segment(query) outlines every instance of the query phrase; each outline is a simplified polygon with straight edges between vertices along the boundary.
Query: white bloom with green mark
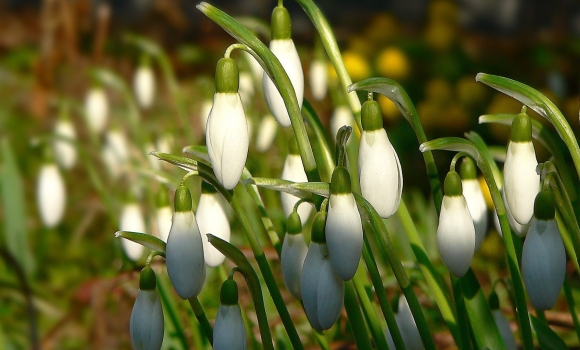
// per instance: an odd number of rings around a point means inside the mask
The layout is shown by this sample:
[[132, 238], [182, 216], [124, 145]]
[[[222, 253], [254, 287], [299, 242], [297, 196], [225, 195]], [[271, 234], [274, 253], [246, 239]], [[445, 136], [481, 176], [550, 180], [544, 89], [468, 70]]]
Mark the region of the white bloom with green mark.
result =
[[249, 141], [248, 127], [240, 96], [238, 92], [238, 69], [234, 60], [230, 58], [222, 58], [218, 63], [216, 70], [216, 79], [217, 91], [214, 96], [214, 103], [208, 119], [206, 133], [206, 143], [211, 164], [216, 178], [226, 189], [231, 190], [237, 185], [243, 171], [248, 153]]
[[52, 163], [48, 163], [41, 166], [38, 180], [36, 194], [39, 211], [43, 224], [49, 228], [54, 227], [60, 223], [64, 215], [66, 204], [66, 190], [63, 178], [56, 164]]
[[[299, 106], [301, 108], [303, 99], [304, 89], [304, 77], [300, 59], [291, 36], [291, 25], [289, 13], [284, 7], [279, 6], [274, 9], [272, 16], [272, 40], [270, 43], [269, 48], [279, 61], [286, 72], [294, 89]], [[264, 93], [267, 104], [272, 114], [283, 127], [287, 127], [291, 125], [290, 118], [283, 99], [280, 93], [274, 83], [267, 74], [264, 74], [262, 79]]]
[[247, 347], [247, 340], [246, 331], [243, 320], [240, 306], [238, 303], [238, 291], [236, 282], [232, 279], [227, 279], [223, 284], [221, 289], [220, 296], [221, 305], [218, 310], [213, 333], [213, 350], [245, 350]]
[[90, 131], [96, 134], [100, 134], [104, 129], [108, 120], [109, 108], [109, 103], [105, 91], [100, 87], [92, 87], [88, 92], [85, 99], [85, 115]]
[[[145, 233], [146, 229], [145, 223], [142, 212], [139, 205], [135, 202], [129, 202], [124, 205], [121, 212], [120, 223], [120, 231], [127, 231]], [[123, 239], [121, 242], [125, 252], [128, 258], [134, 261], [138, 260], [143, 255], [144, 249], [143, 245], [137, 243], [127, 239]]]
[[216, 267], [223, 263], [225, 256], [210, 243], [207, 237], [209, 233], [229, 243], [230, 239], [231, 231], [227, 214], [224, 204], [220, 199], [221, 194], [211, 185], [204, 181], [202, 183], [202, 193], [199, 202], [196, 215], [198, 226], [203, 240], [204, 250], [204, 259], [207, 266]]
[[488, 229], [488, 215], [486, 202], [479, 182], [477, 178], [477, 174], [475, 164], [471, 158], [464, 158], [460, 166], [460, 170], [463, 193], [474, 224], [476, 237], [475, 250], [477, 251], [483, 242]]
[[161, 348], [163, 342], [164, 328], [164, 321], [162, 305], [156, 289], [156, 278], [152, 269], [148, 266], [142, 270], [140, 277], [140, 286], [130, 319], [130, 332], [133, 348], [137, 350], [157, 350]]
[[296, 212], [292, 212], [288, 218], [287, 223], [287, 231], [283, 241], [281, 253], [281, 263], [283, 278], [286, 287], [291, 294], [298, 299], [302, 299], [301, 286], [301, 277], [304, 261], [308, 250], [302, 232], [302, 226], [300, 218]]

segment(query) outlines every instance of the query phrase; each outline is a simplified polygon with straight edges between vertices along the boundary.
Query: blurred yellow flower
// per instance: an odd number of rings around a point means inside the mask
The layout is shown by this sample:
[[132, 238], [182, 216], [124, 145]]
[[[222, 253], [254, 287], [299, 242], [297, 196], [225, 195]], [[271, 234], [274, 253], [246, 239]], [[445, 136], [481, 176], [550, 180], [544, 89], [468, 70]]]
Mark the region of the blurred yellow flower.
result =
[[380, 75], [396, 80], [400, 80], [405, 78], [408, 76], [410, 68], [409, 65], [409, 61], [406, 56], [404, 52], [400, 49], [396, 47], [391, 47], [383, 50], [379, 55], [376, 61], [377, 69]]
[[378, 103], [380, 104], [381, 110], [383, 114], [388, 120], [393, 121], [400, 119], [402, 115], [401, 114], [398, 109], [396, 105], [389, 99], [386, 96], [379, 94], [377, 98]]
[[349, 51], [345, 51], [342, 56], [343, 56], [343, 61], [348, 72], [351, 78], [354, 82], [368, 78], [371, 74], [371, 70], [369, 64], [365, 58], [357, 52]]

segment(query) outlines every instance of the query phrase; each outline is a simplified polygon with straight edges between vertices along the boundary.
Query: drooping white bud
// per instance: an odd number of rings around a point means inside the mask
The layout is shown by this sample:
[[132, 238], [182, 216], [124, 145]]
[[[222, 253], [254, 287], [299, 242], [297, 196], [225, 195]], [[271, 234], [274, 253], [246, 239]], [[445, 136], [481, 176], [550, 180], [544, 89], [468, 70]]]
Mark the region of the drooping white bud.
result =
[[156, 289], [151, 290], [139, 290], [137, 296], [131, 315], [130, 322], [130, 331], [133, 348], [137, 350], [155, 350], [160, 349], [163, 341], [164, 329], [164, 323], [163, 312], [160, 299], [159, 298]]
[[173, 212], [170, 206], [164, 206], [157, 209], [156, 214], [157, 226], [158, 234], [160, 239], [166, 242], [171, 228]]
[[109, 111], [109, 105], [105, 91], [99, 87], [93, 87], [88, 92], [85, 99], [85, 114], [89, 128], [94, 134], [100, 134], [104, 129], [107, 122]]
[[540, 175], [536, 172], [537, 162], [533, 145], [531, 141], [526, 142], [510, 142], [508, 146], [506, 160], [504, 166], [504, 188], [506, 201], [514, 218], [520, 225], [527, 225], [533, 216], [533, 206], [534, 200], [540, 189]]
[[500, 309], [496, 309], [491, 311], [497, 326], [505, 346], [507, 350], [514, 350], [518, 349], [517, 345], [508, 320]]
[[345, 105], [339, 105], [334, 110], [330, 119], [330, 139], [334, 140], [338, 131], [342, 126], [346, 125], [352, 127], [354, 123], [354, 118], [351, 111], [349, 107]]
[[[296, 154], [288, 154], [285, 161], [281, 179], [296, 182], [308, 182], [307, 176], [304, 170], [302, 161], [300, 155]], [[294, 206], [300, 198], [288, 193], [281, 192], [281, 200], [284, 213], [287, 218], [292, 213]], [[298, 213], [304, 226], [311, 214], [313, 207], [311, 203], [303, 202], [298, 206]]]
[[41, 167], [38, 179], [37, 188], [37, 198], [38, 206], [41, 218], [45, 226], [50, 228], [59, 224], [64, 214], [66, 203], [66, 190], [62, 176], [56, 164], [52, 163], [48, 164], [45, 164]]
[[313, 97], [317, 100], [323, 100], [326, 95], [328, 87], [328, 69], [326, 64], [324, 61], [314, 59], [310, 66], [310, 85]]
[[213, 102], [212, 100], [205, 100], [201, 102], [200, 110], [200, 114], [199, 114], [201, 126], [202, 126], [202, 130], [206, 131], [207, 129], [207, 123], [211, 110], [212, 110]]
[[246, 332], [239, 304], [230, 305], [222, 304], [218, 310], [214, 328], [214, 337], [213, 350], [245, 350], [247, 347]]
[[[121, 213], [119, 230], [143, 233], [146, 231], [145, 223], [142, 212], [138, 204], [134, 202], [126, 203], [123, 207]], [[142, 245], [124, 238], [122, 241], [122, 245], [128, 258], [134, 261], [138, 260], [143, 255], [144, 249]]]
[[129, 148], [124, 133], [116, 129], [114, 129], [107, 132], [104, 147], [103, 145], [102, 153], [103, 159], [112, 177], [117, 178], [125, 171], [129, 157]]
[[477, 251], [480, 247], [484, 239], [487, 232], [488, 220], [487, 207], [479, 181], [476, 179], [462, 179], [463, 194], [465, 198], [470, 213], [474, 224], [476, 237], [475, 250]]
[[[411, 350], [422, 350], [424, 347], [415, 321], [405, 297], [401, 295], [398, 302], [398, 311], [394, 316], [406, 349]], [[395, 345], [389, 330], [387, 328], [387, 340], [390, 349], [395, 349]]]
[[278, 127], [278, 124], [275, 119], [271, 114], [266, 114], [261, 120], [258, 130], [256, 141], [256, 147], [257, 151], [262, 153], [267, 151], [270, 147], [275, 139]]
[[300, 223], [300, 218], [293, 212], [287, 221], [287, 232], [284, 238], [281, 253], [281, 264], [284, 282], [286, 287], [291, 294], [298, 299], [302, 299], [301, 288], [301, 277], [304, 260], [308, 250], [302, 232], [302, 226]]
[[55, 126], [54, 132], [57, 137], [58, 138], [53, 141], [54, 155], [57, 162], [63, 169], [70, 169], [75, 165], [77, 158], [77, 153], [74, 143], [77, 139], [76, 133], [73, 124], [68, 120], [58, 120]]
[[142, 108], [147, 109], [153, 104], [155, 93], [155, 77], [153, 71], [149, 65], [145, 65], [138, 68], [135, 72], [133, 86], [136, 98], [139, 104]]
[[226, 257], [210, 243], [207, 237], [208, 233], [228, 242], [230, 241], [231, 230], [226, 210], [222, 201], [219, 200], [220, 193], [202, 193], [199, 202], [196, 215], [199, 229], [203, 240], [205, 265], [212, 267], [220, 266]]
[[255, 93], [254, 85], [254, 81], [251, 73], [246, 71], [241, 71], [239, 75], [239, 93], [241, 97], [243, 103], [248, 109], [251, 105], [252, 99]]

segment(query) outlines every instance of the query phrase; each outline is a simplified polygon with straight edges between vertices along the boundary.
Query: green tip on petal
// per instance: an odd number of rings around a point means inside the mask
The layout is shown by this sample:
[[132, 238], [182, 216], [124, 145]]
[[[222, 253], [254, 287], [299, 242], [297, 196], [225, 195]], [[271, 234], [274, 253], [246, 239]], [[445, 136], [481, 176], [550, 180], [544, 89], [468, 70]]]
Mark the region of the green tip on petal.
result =
[[510, 138], [512, 142], [530, 142], [532, 138], [532, 125], [530, 117], [525, 113], [519, 113], [514, 119], [512, 123], [511, 132], [511, 138]]
[[215, 79], [216, 83], [216, 91], [219, 93], [237, 93], [239, 88], [239, 72], [238, 67], [235, 61], [231, 58], [222, 58], [217, 63]]
[[282, 40], [291, 38], [291, 21], [289, 13], [286, 8], [282, 6], [278, 6], [273, 10], [271, 23], [272, 33], [272, 40]]
[[168, 192], [165, 186], [161, 186], [158, 192], [157, 193], [156, 200], [156, 204], [157, 208], [160, 208], [169, 206], [170, 204]]
[[156, 278], [155, 273], [151, 267], [149, 266], [145, 266], [140, 273], [139, 288], [142, 290], [154, 290], [156, 287]]
[[238, 303], [238, 287], [236, 282], [232, 278], [227, 278], [222, 285], [220, 293], [220, 298], [221, 304], [226, 305], [234, 305]]
[[214, 186], [207, 182], [206, 181], [202, 181], [201, 186], [201, 190], [202, 194], [210, 194], [217, 193], [218, 191]]
[[321, 244], [326, 242], [325, 231], [327, 216], [327, 211], [319, 211], [315, 216], [313, 220], [311, 231], [311, 238], [313, 242]]
[[287, 232], [290, 234], [298, 234], [302, 232], [302, 225], [301, 220], [299, 215], [296, 211], [292, 211], [287, 220]]
[[488, 304], [491, 310], [496, 310], [500, 309], [499, 300], [497, 293], [494, 291], [492, 291], [490, 295], [488, 300]]
[[371, 131], [378, 130], [383, 128], [383, 123], [381, 110], [380, 106], [378, 102], [373, 100], [367, 100], [363, 105], [361, 111], [361, 117], [362, 127], [364, 131]]
[[554, 219], [555, 215], [555, 201], [554, 196], [552, 192], [548, 190], [542, 190], [536, 197], [534, 203], [534, 215], [537, 219], [541, 220], [545, 220], [545, 221]]
[[352, 192], [351, 187], [351, 181], [350, 176], [347, 169], [343, 166], [337, 166], [334, 170], [332, 176], [330, 190], [331, 195], [334, 194], [347, 194]]
[[192, 210], [192, 197], [190, 192], [188, 188], [182, 185], [176, 190], [174, 204], [175, 212], [187, 212]]
[[447, 196], [462, 196], [462, 186], [461, 179], [459, 175], [456, 171], [449, 171], [446, 176], [444, 183], [444, 194]]
[[474, 162], [471, 158], [467, 157], [464, 157], [461, 163], [460, 167], [460, 171], [461, 179], [465, 180], [469, 180], [476, 179], [477, 177], [477, 171], [476, 166]]

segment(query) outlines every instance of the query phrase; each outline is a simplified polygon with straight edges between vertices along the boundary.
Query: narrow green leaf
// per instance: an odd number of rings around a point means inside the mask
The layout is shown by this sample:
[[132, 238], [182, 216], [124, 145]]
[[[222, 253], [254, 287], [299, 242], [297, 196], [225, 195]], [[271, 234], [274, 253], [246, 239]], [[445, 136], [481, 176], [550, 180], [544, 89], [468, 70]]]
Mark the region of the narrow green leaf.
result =
[[244, 181], [245, 184], [250, 184], [269, 189], [282, 192], [285, 192], [301, 198], [308, 198], [312, 194], [319, 195], [325, 197], [329, 197], [330, 191], [330, 185], [325, 182], [314, 182], [296, 183], [291, 181], [279, 179], [269, 178], [254, 177]]
[[165, 242], [158, 238], [149, 234], [127, 231], [118, 231], [114, 234], [116, 238], [122, 238], [127, 239], [142, 245], [155, 251], [165, 253], [166, 246]]
[[182, 153], [193, 155], [193, 156], [198, 158], [204, 160], [209, 163], [211, 161], [210, 160], [206, 146], [196, 145], [189, 145], [191, 146], [187, 146], [182, 149]]
[[569, 348], [561, 338], [547, 325], [542, 321], [536, 317], [530, 314], [531, 322], [533, 328], [536, 334], [539, 343], [542, 349], [549, 350], [564, 350]]
[[458, 152], [462, 152], [466, 153], [471, 157], [480, 165], [483, 160], [473, 143], [467, 140], [461, 138], [455, 137], [446, 137], [429, 141], [421, 144], [419, 148], [421, 152], [431, 151], [436, 150], [444, 150]]

